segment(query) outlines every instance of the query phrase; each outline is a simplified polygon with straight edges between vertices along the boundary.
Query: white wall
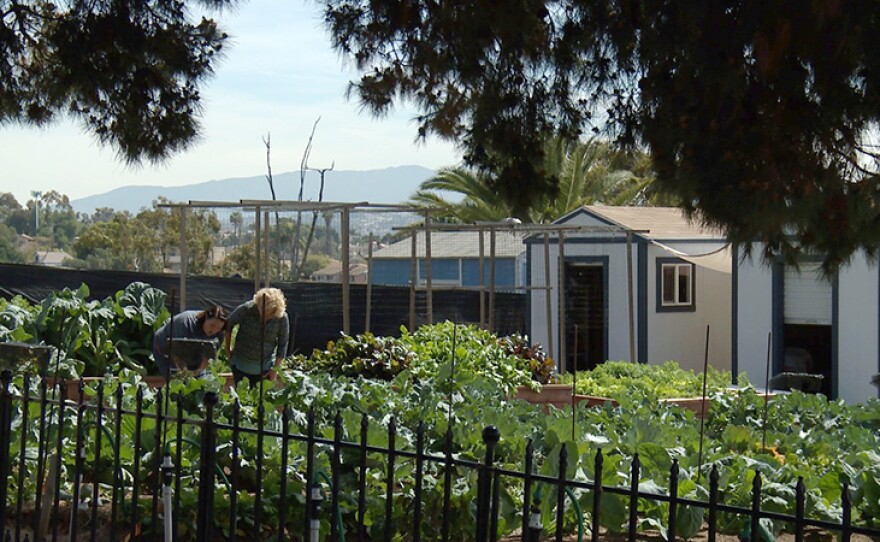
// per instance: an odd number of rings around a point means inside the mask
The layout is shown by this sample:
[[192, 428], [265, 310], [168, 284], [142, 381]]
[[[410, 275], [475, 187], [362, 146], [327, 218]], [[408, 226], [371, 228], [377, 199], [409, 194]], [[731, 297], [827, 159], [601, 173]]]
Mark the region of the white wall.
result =
[[[572, 261], [579, 257], [592, 256], [608, 256], [608, 292], [608, 358], [614, 360], [630, 360], [628, 299], [626, 273], [626, 243], [578, 243], [574, 237], [567, 236], [564, 246], [564, 254], [566, 261]], [[542, 242], [530, 245], [531, 281], [530, 299], [531, 303], [531, 342], [539, 342], [549, 352], [548, 332], [553, 334], [553, 348], [551, 356], [558, 360], [560, 351], [558, 274], [559, 246], [554, 242], [550, 245], [551, 325], [552, 330], [548, 331], [545, 290], [536, 288], [545, 286], [544, 246]], [[636, 276], [638, 267], [636, 247], [633, 243], [633, 266], [634, 300], [638, 298], [638, 290]], [[588, 237], [580, 234], [581, 239]]]
[[[878, 373], [878, 349], [878, 330], [880, 326], [880, 290], [877, 265], [870, 263], [862, 252], [856, 254], [850, 264], [840, 270], [838, 278], [838, 340], [837, 361], [838, 396], [850, 402], [864, 401], [877, 396], [877, 390], [870, 382], [872, 376]], [[744, 260], [739, 264], [738, 311], [738, 351], [739, 371], [747, 372], [752, 384], [759, 385], [763, 380], [766, 368], [767, 337], [772, 328], [772, 272], [769, 266], [762, 263], [759, 255], [752, 260]], [[760, 247], [755, 247], [755, 255], [760, 254]]]
[[876, 265], [869, 265], [864, 253], [859, 253], [846, 268], [842, 269], [839, 274], [838, 323], [838, 396], [848, 401], [863, 401], [877, 396], [877, 389], [870, 382], [871, 376], [879, 372], [878, 366], [878, 307], [878, 269]]
[[[731, 295], [732, 285], [731, 274], [712, 270], [698, 265], [695, 270], [696, 286], [695, 296], [696, 310], [691, 312], [657, 312], [657, 305], [657, 258], [669, 258], [677, 255], [654, 245], [649, 245], [647, 274], [648, 310], [647, 320], [648, 328], [648, 362], [654, 364], [672, 360], [677, 361], [681, 367], [701, 372], [705, 354], [706, 326], [710, 326], [709, 349], [709, 364], [718, 369], [731, 370]], [[682, 252], [693, 255], [709, 253], [722, 247], [724, 243], [712, 242], [708, 243], [662, 243]]]
[[766, 370], [768, 334], [772, 331], [772, 271], [769, 265], [764, 264], [760, 255], [760, 247], [754, 247], [752, 258], [740, 259], [738, 265], [738, 287], [736, 291], [738, 306], [737, 322], [738, 326], [737, 340], [738, 350], [738, 372], [745, 372], [755, 387], [762, 387]]

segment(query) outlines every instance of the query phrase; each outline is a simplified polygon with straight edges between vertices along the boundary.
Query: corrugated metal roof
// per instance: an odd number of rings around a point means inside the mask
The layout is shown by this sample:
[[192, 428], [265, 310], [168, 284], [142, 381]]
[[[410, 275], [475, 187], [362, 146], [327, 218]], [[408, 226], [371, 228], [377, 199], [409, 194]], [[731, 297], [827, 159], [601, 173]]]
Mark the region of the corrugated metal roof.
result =
[[724, 232], [718, 229], [700, 224], [698, 221], [689, 221], [684, 215], [681, 209], [674, 207], [626, 207], [604, 206], [585, 206], [586, 211], [632, 230], [649, 230], [639, 235], [655, 239], [692, 239], [697, 238], [716, 239], [725, 238]]
[[[479, 258], [479, 232], [474, 231], [458, 232], [444, 232], [432, 231], [430, 236], [431, 242], [431, 258]], [[496, 231], [495, 250], [495, 258], [514, 258], [526, 250], [523, 241], [525, 233], [506, 231]], [[409, 259], [412, 255], [412, 237], [407, 237], [373, 253], [373, 259]], [[425, 258], [425, 232], [417, 233], [417, 257]], [[485, 258], [490, 257], [490, 232], [483, 232]]]

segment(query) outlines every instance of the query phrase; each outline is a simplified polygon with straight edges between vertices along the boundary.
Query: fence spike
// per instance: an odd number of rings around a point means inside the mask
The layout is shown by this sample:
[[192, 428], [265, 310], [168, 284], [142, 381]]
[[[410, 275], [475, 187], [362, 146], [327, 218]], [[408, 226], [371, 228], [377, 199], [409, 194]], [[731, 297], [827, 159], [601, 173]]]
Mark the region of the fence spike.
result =
[[640, 471], [641, 467], [639, 454], [635, 453], [631, 465], [631, 474], [629, 500], [628, 538], [628, 542], [635, 542], [638, 520], [638, 492], [640, 477]]
[[851, 538], [852, 503], [851, 500], [850, 487], [848, 483], [844, 482], [842, 486], [841, 502], [842, 508], [842, 522], [840, 542], [849, 542]]
[[667, 539], [671, 541], [675, 541], [677, 518], [678, 492], [678, 483], [680, 468], [677, 458], [674, 458], [670, 469], [669, 502], [669, 516], [667, 530]]
[[806, 490], [803, 476], [799, 476], [795, 487], [796, 495], [795, 529], [795, 542], [804, 542], [805, 514]]
[[591, 521], [592, 525], [591, 530], [591, 538], [592, 542], [598, 542], [599, 538], [600, 516], [600, 503], [602, 495], [602, 483], [604, 458], [603, 453], [600, 447], [595, 455], [594, 474], [594, 493], [592, 515]]
[[413, 527], [412, 542], [421, 542], [422, 508], [422, 488], [423, 482], [424, 460], [425, 435], [426, 429], [425, 422], [421, 419], [417, 427], [416, 440], [415, 477]]
[[334, 518], [336, 518], [339, 511], [340, 475], [340, 462], [341, 446], [343, 431], [343, 421], [341, 413], [338, 409], [334, 420], [333, 447], [331, 458], [331, 505], [330, 514], [331, 520], [330, 541], [335, 542], [339, 539], [338, 525]]
[[479, 470], [478, 479], [477, 499], [476, 536], [477, 542], [486, 542], [488, 538], [492, 477], [491, 473], [494, 460], [494, 456], [495, 448], [500, 439], [500, 433], [496, 426], [490, 425], [484, 428], [482, 432], [482, 437], [485, 448], [485, 457], [484, 462]]
[[441, 538], [443, 542], [449, 541], [449, 534], [450, 526], [449, 521], [451, 506], [452, 478], [453, 460], [452, 456], [453, 448], [453, 437], [451, 425], [447, 425], [444, 447], [445, 456], [444, 467], [444, 485], [443, 508], [443, 516], [441, 530]]
[[364, 528], [366, 509], [366, 488], [367, 466], [367, 451], [369, 420], [367, 414], [363, 413], [361, 418], [360, 435], [360, 451], [359, 464], [358, 487], [358, 542], [364, 542], [366, 534]]
[[556, 542], [563, 542], [563, 535], [564, 503], [566, 483], [566, 477], [568, 457], [567, 445], [563, 442], [559, 455], [559, 470], [556, 484], [557, 488], [557, 498], [556, 523], [555, 536]]
[[[315, 414], [314, 407], [310, 407], [307, 416], [307, 427], [306, 444], [307, 448], [306, 455], [306, 486], [311, 489], [315, 483], [314, 476], [314, 457], [315, 435]], [[307, 533], [311, 532], [313, 523], [311, 514], [314, 506], [312, 502], [312, 497], [313, 491], [306, 491], [306, 497], [305, 508], [308, 513], [305, 514], [305, 528], [303, 532]]]
[[386, 478], [386, 503], [384, 533], [384, 538], [385, 542], [391, 542], [395, 533], [393, 521], [393, 503], [394, 481], [394, 470], [396, 455], [395, 444], [396, 446], [396, 434], [397, 430], [396, 419], [392, 416], [388, 424], [388, 462]]
[[716, 538], [717, 524], [717, 508], [719, 485], [720, 475], [716, 464], [713, 464], [710, 472], [709, 479], [710, 483], [709, 492], [708, 530], [708, 542], [715, 542]]
[[750, 520], [751, 541], [755, 542], [760, 540], [760, 508], [761, 496], [762, 480], [760, 472], [756, 470], [752, 485], [752, 502]]
[[280, 541], [284, 539], [287, 509], [287, 486], [289, 451], [289, 434], [290, 412], [289, 406], [285, 405], [282, 411], [281, 446], [281, 470], [280, 489], [278, 513], [278, 540]]
[[524, 477], [523, 502], [522, 519], [522, 542], [529, 542], [529, 528], [531, 521], [531, 517], [530, 503], [532, 492], [532, 475], [534, 456], [534, 447], [533, 440], [529, 438], [526, 445], [525, 452]]
[[238, 513], [238, 476], [240, 468], [239, 454], [241, 406], [240, 399], [236, 397], [233, 407], [232, 447], [231, 452], [232, 456], [231, 473], [230, 510], [230, 533], [229, 538], [230, 542], [235, 542], [237, 537]]

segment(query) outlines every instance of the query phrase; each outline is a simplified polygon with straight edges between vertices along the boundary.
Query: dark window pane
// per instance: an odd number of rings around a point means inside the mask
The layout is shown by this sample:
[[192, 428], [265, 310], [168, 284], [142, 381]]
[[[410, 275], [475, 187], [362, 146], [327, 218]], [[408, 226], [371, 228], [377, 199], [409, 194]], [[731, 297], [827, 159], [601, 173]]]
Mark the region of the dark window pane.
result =
[[678, 302], [681, 304], [691, 304], [691, 269], [690, 265], [680, 265], [678, 268]]
[[663, 304], [675, 304], [675, 265], [663, 265], [662, 270], [662, 300]]

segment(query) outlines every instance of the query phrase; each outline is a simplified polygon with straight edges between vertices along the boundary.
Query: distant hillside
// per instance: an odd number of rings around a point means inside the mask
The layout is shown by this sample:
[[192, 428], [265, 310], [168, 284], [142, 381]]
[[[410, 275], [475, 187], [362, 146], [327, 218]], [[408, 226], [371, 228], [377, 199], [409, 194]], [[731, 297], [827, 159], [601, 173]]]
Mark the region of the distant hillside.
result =
[[[106, 193], [73, 200], [72, 205], [77, 212], [92, 213], [96, 208], [104, 207], [135, 212], [144, 207], [150, 207], [152, 201], [162, 196], [176, 202], [183, 202], [191, 200], [214, 201], [238, 201], [244, 199], [271, 199], [271, 193], [264, 175], [245, 178], [232, 178], [174, 187], [148, 186], [124, 186]], [[329, 171], [325, 176], [324, 201], [351, 202], [367, 201], [373, 203], [398, 203], [407, 200], [423, 181], [435, 174], [432, 170], [418, 166], [402, 166], [378, 170], [358, 171]], [[274, 175], [274, 181], [277, 197], [282, 200], [297, 200], [299, 187], [299, 172], [288, 172]], [[320, 179], [318, 173], [309, 171], [307, 175], [304, 192], [304, 200], [317, 201]]]

